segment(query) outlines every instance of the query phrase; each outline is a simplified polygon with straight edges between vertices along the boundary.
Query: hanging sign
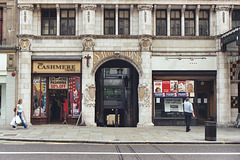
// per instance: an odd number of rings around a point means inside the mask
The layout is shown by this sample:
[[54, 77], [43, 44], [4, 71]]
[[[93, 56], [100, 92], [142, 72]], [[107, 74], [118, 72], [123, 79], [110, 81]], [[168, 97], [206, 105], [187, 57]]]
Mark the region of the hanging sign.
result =
[[49, 77], [49, 89], [68, 89], [68, 78], [66, 77]]

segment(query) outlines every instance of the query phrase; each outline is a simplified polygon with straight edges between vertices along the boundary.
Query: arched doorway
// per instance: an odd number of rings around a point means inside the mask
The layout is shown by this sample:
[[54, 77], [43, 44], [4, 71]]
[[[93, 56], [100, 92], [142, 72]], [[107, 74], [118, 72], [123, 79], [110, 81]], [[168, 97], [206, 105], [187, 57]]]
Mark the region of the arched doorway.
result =
[[137, 126], [138, 120], [138, 92], [139, 76], [137, 71], [133, 65], [126, 61], [122, 60], [110, 60], [101, 65], [98, 69], [95, 76], [96, 90], [96, 97], [95, 114], [98, 114], [99, 119], [104, 123], [99, 123], [96, 125], [100, 126], [107, 125], [105, 126], [126, 127], [133, 127]]

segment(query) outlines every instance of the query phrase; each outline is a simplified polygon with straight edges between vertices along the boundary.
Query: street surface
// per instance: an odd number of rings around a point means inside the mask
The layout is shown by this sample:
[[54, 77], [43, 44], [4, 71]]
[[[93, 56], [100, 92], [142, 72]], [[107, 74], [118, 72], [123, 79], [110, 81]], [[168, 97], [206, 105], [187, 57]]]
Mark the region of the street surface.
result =
[[0, 141], [0, 160], [62, 160], [66, 159], [71, 160], [134, 160], [199, 160], [240, 160], [240, 144], [162, 144], [152, 145], [154, 144], [139, 145], [129, 144], [125, 145], [107, 144], [91, 144], [69, 143], [57, 143], [31, 142], [9, 141]]

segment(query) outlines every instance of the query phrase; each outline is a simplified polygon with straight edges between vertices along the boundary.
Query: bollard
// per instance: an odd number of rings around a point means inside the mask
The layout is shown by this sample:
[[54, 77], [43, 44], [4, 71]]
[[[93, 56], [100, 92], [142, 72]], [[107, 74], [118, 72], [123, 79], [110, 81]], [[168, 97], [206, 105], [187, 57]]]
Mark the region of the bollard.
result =
[[206, 121], [205, 124], [205, 140], [212, 141], [216, 141], [216, 122], [214, 121]]

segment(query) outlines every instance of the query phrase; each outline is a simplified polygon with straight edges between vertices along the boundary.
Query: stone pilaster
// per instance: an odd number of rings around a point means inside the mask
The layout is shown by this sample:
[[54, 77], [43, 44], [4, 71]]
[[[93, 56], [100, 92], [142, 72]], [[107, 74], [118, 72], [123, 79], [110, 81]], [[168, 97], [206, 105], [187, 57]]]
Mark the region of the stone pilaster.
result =
[[153, 126], [152, 119], [152, 93], [151, 95], [152, 89], [152, 74], [151, 55], [152, 55], [151, 51], [151, 47], [152, 43], [151, 39], [147, 38], [142, 38], [140, 41], [140, 48], [142, 51], [142, 68], [143, 72], [142, 76], [139, 77], [139, 84], [138, 88], [139, 100], [139, 122], [137, 125], [138, 127], [142, 127]]
[[93, 51], [94, 44], [93, 40], [90, 38], [85, 38], [83, 42], [83, 43], [84, 52], [82, 52], [83, 57], [82, 62], [82, 91], [83, 95], [82, 106], [82, 111], [84, 120], [86, 125], [89, 126], [96, 126], [95, 119], [95, 89], [96, 91], [95, 82], [95, 76], [91, 74], [91, 72], [93, 65], [93, 54], [92, 49]]
[[185, 13], [186, 5], [183, 5], [181, 11], [181, 36], [185, 36]]
[[229, 11], [231, 7], [232, 6], [216, 6], [215, 11], [216, 9], [216, 21], [217, 21], [216, 25], [217, 23], [216, 27], [217, 35], [219, 35], [226, 32], [230, 29], [229, 16]]
[[139, 35], [152, 35], [152, 10], [153, 6], [151, 5], [138, 5], [139, 15]]
[[227, 125], [230, 123], [231, 117], [231, 110], [230, 91], [230, 79], [228, 66], [226, 62], [227, 55], [225, 54], [227, 53], [219, 52], [216, 54], [218, 55], [217, 60], [218, 63], [217, 68], [217, 124], [220, 125]]
[[95, 11], [97, 7], [96, 5], [82, 5], [81, 8], [83, 11], [83, 33], [86, 34], [95, 34]]
[[33, 32], [33, 14], [34, 6], [32, 5], [19, 5], [18, 7], [20, 11], [20, 27], [19, 25], [20, 29], [20, 33], [18, 34], [24, 34], [31, 35], [33, 34], [32, 30]]

